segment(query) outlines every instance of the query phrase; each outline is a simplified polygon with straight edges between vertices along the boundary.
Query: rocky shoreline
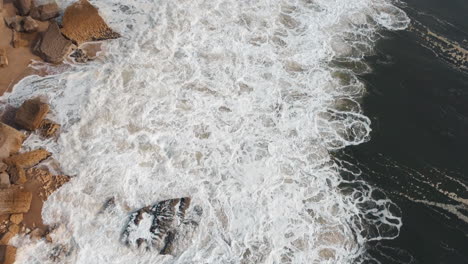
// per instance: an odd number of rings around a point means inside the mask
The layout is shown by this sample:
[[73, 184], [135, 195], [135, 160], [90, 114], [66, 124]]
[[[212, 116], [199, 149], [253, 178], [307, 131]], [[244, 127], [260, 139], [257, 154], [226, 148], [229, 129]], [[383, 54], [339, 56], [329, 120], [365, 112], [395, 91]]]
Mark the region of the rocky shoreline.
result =
[[[56, 67], [68, 63], [84, 63], [95, 58], [100, 50], [100, 43], [92, 42], [121, 37], [115, 32], [102, 19], [97, 9], [86, 0], [79, 0], [62, 11], [54, 0], [0, 0], [0, 96], [7, 92], [11, 92], [14, 85], [26, 76], [34, 74], [44, 76], [47, 72], [35, 70], [31, 65], [37, 63]], [[49, 234], [54, 228], [44, 224], [42, 218], [42, 206], [51, 194], [71, 179], [65, 175], [54, 175], [45, 163], [54, 163], [52, 154], [45, 149], [26, 149], [22, 144], [29, 135], [35, 133], [45, 140], [57, 139], [61, 126], [48, 118], [50, 109], [46, 98], [32, 98], [27, 100], [18, 108], [3, 104], [3, 110], [0, 115], [0, 263], [15, 263], [16, 248], [11, 245], [12, 238], [18, 235], [29, 236], [32, 240], [41, 239], [49, 243], [53, 241]], [[55, 19], [61, 17], [60, 23]]]

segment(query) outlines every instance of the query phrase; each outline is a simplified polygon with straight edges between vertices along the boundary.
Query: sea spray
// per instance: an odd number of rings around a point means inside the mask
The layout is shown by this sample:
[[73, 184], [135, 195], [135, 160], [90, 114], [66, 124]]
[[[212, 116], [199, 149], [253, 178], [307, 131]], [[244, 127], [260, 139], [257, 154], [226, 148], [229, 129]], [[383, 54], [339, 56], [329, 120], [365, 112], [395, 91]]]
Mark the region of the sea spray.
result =
[[[31, 76], [19, 83], [6, 101], [14, 105], [34, 95], [47, 96], [53, 110], [53, 119], [63, 126], [59, 141], [49, 142], [47, 147], [73, 179], [50, 197], [43, 209], [44, 222], [59, 227], [52, 235], [53, 243], [19, 239], [18, 263], [351, 263], [362, 260], [366, 241], [394, 237], [402, 222], [388, 210], [391, 201], [372, 198], [372, 189], [363, 183], [347, 192], [341, 191], [343, 164], [332, 159], [331, 152], [369, 140], [370, 120], [363, 115], [358, 102], [366, 90], [355, 75], [370, 70], [361, 59], [371, 51], [379, 29], [403, 30], [408, 23], [407, 15], [386, 1], [357, 0], [315, 1], [147, 1], [119, 2], [105, 0], [94, 2], [109, 24], [124, 37], [105, 45], [106, 57], [87, 65], [71, 65], [71, 70], [42, 78]], [[159, 201], [187, 196], [204, 211], [196, 236], [187, 250], [177, 257], [159, 255], [157, 251], [137, 251], [120, 242], [123, 227], [132, 211]], [[104, 213], [99, 213], [104, 203], [113, 196], [116, 207]], [[25, 144], [32, 148], [37, 144], [33, 135]]]

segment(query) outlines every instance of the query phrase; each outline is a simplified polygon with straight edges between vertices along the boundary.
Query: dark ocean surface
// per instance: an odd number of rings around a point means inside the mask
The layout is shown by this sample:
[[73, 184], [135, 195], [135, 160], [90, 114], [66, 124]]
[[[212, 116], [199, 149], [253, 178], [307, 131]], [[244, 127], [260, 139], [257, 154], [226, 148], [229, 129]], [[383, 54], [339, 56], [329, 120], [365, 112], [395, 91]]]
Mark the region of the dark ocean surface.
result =
[[377, 188], [381, 189], [400, 208], [403, 225], [397, 239], [369, 243], [368, 254], [378, 263], [438, 263], [457, 264], [468, 263], [468, 74], [466, 61], [453, 61], [441, 51], [434, 49], [430, 39], [425, 38], [415, 27], [427, 29], [457, 46], [468, 51], [468, 0], [407, 0], [400, 5], [412, 20], [412, 27], [406, 31], [394, 32], [385, 32], [377, 44], [375, 55], [366, 58], [373, 71], [361, 77], [366, 84], [368, 92], [362, 103], [365, 114], [372, 120], [371, 141], [340, 153], [340, 158], [357, 165], [362, 172], [362, 178]]

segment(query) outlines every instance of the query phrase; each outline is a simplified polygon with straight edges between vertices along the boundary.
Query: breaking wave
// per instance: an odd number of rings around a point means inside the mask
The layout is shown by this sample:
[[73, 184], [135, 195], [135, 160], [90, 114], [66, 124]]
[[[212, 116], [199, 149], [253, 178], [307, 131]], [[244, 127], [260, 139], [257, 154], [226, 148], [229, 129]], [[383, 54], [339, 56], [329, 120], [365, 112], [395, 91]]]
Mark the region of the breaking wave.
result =
[[[57, 227], [52, 235], [54, 243], [19, 238], [15, 241], [20, 247], [16, 263], [354, 263], [364, 260], [366, 241], [397, 237], [401, 223], [401, 219], [388, 208], [393, 204], [359, 180], [344, 182], [340, 172], [358, 174], [345, 164], [332, 158], [333, 151], [369, 140], [370, 121], [362, 112], [359, 102], [366, 89], [356, 76], [369, 70], [362, 57], [370, 53], [381, 29], [396, 30], [404, 29], [410, 21], [403, 12], [385, 0], [292, 0], [288, 1], [178, 0], [142, 0], [121, 2], [102, 0], [93, 2], [111, 25], [125, 37], [105, 44], [105, 58], [86, 65], [70, 65], [69, 71], [45, 77], [30, 76], [18, 84], [14, 94], [7, 95], [8, 104], [18, 105], [26, 98], [36, 95], [45, 96], [52, 106], [51, 118], [63, 125], [59, 141], [48, 141], [48, 148], [60, 163], [63, 171], [74, 178], [50, 197], [43, 209], [44, 222]], [[204, 211], [197, 233], [189, 247], [179, 256], [164, 256], [155, 251], [139, 251], [126, 247], [119, 239], [130, 212], [162, 200], [187, 196]], [[115, 200], [115, 209], [99, 214], [104, 203], [113, 196]], [[32, 149], [42, 143], [33, 134], [25, 144]], [[356, 187], [342, 189], [343, 184]]]

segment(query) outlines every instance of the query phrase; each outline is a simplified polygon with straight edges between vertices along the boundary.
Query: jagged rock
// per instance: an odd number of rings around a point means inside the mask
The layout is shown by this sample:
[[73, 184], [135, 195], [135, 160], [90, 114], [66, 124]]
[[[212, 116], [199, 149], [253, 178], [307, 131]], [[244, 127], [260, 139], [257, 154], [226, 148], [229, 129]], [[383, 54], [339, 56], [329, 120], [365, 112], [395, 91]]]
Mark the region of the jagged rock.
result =
[[51, 153], [43, 149], [39, 149], [31, 151], [25, 153], [17, 154], [11, 156], [5, 159], [4, 160], [5, 163], [10, 166], [14, 166], [14, 165], [18, 166], [22, 168], [30, 168], [41, 162], [43, 160], [47, 159], [51, 154]]
[[25, 15], [29, 14], [30, 10], [32, 6], [32, 0], [17, 0], [15, 1], [14, 1], [17, 8], [21, 15]]
[[9, 166], [8, 172], [10, 176], [10, 182], [14, 184], [24, 184], [27, 180], [24, 168], [15, 164], [11, 166]]
[[35, 19], [43, 21], [45, 21], [59, 16], [59, 8], [55, 0], [36, 0], [33, 5], [30, 12], [30, 16]]
[[23, 23], [23, 30], [28, 33], [35, 32], [37, 31], [39, 26], [36, 20], [29, 16], [28, 16], [24, 18]]
[[47, 138], [52, 137], [56, 135], [61, 126], [58, 124], [48, 119], [45, 119], [42, 123], [40, 129], [40, 133], [42, 136]]
[[64, 58], [71, 50], [72, 46], [72, 42], [64, 37], [60, 32], [59, 26], [56, 22], [52, 22], [49, 26], [47, 30], [42, 36], [36, 44], [34, 50], [44, 61], [54, 63], [58, 63], [62, 62]]
[[70, 57], [74, 58], [75, 62], [82, 63], [86, 63], [89, 59], [86, 53], [81, 49], [76, 49], [70, 56]]
[[29, 234], [31, 238], [36, 239], [40, 239], [45, 236], [45, 231], [39, 228], [34, 229], [30, 234]]
[[190, 243], [191, 237], [188, 238], [188, 241], [179, 241], [185, 239], [187, 233], [193, 233], [197, 226], [202, 213], [202, 209], [196, 205], [187, 218], [187, 211], [190, 205], [190, 198], [184, 198], [167, 200], [159, 202], [152, 206], [148, 206], [138, 210], [132, 214], [122, 236], [122, 241], [129, 246], [135, 248], [143, 247], [156, 250], [162, 254], [173, 254], [176, 250], [177, 246]]
[[1, 68], [9, 66], [8, 65], [8, 60], [7, 55], [5, 49], [1, 48], [0, 49], [0, 66]]
[[19, 224], [22, 222], [24, 217], [23, 214], [12, 214], [10, 217], [10, 221], [13, 223], [18, 225]]
[[19, 125], [26, 129], [30, 130], [34, 130], [38, 128], [41, 124], [47, 114], [49, 110], [48, 104], [41, 102], [39, 98], [34, 99], [26, 100], [20, 107], [16, 113], [15, 118], [15, 122]]
[[10, 28], [18, 32], [22, 31], [22, 29], [23, 17], [17, 15], [10, 17], [6, 17], [4, 18], [5, 22], [6, 25]]
[[1, 173], [0, 174], [0, 189], [5, 189], [9, 188], [11, 184], [10, 181], [10, 177], [7, 172], [3, 172]]
[[22, 144], [25, 137], [24, 134], [9, 126], [3, 123], [0, 123], [0, 160], [6, 158], [12, 154], [18, 152], [21, 147]]
[[53, 175], [46, 169], [36, 168], [32, 168], [25, 171], [29, 179], [34, 179], [38, 180], [41, 184], [39, 191], [39, 196], [45, 201], [52, 193], [70, 180], [70, 177], [63, 175]]
[[80, 0], [69, 6], [65, 11], [62, 22], [63, 26], [62, 33], [68, 38], [79, 44], [84, 42], [119, 38], [121, 35], [113, 31], [105, 22], [99, 14], [98, 9], [91, 4], [86, 0]]
[[16, 189], [10, 189], [6, 190], [0, 190], [0, 214], [24, 213], [29, 212], [32, 197], [32, 193], [30, 192], [23, 191]]
[[14, 31], [12, 33], [12, 43], [14, 48], [25, 47], [29, 47], [30, 42], [27, 40], [23, 34], [23, 33], [18, 32]]

